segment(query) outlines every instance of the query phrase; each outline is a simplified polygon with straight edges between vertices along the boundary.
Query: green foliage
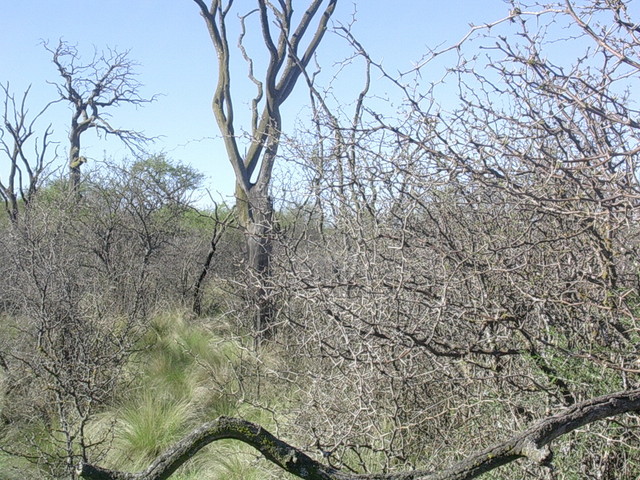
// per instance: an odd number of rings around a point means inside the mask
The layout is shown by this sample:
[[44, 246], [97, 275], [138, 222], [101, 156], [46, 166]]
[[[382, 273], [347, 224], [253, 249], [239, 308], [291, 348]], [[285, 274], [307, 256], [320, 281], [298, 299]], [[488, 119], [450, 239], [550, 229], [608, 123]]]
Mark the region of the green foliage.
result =
[[5, 480], [22, 480], [34, 478], [42, 479], [46, 478], [46, 474], [40, 471], [31, 463], [21, 458], [0, 452], [0, 479]]
[[136, 161], [127, 168], [135, 185], [146, 193], [146, 197], [161, 199], [170, 203], [188, 203], [190, 196], [201, 184], [205, 176], [193, 168], [180, 162], [170, 160], [164, 154], [151, 156], [147, 159]]
[[180, 218], [183, 228], [188, 230], [195, 231], [208, 235], [210, 235], [216, 225], [216, 220], [221, 220], [232, 214], [231, 209], [225, 205], [217, 206], [217, 211], [209, 210], [201, 210], [191, 209], [183, 211]]
[[190, 230], [208, 234], [212, 231], [215, 224], [214, 218], [208, 213], [190, 209], [185, 211], [181, 216], [181, 220], [183, 228]]

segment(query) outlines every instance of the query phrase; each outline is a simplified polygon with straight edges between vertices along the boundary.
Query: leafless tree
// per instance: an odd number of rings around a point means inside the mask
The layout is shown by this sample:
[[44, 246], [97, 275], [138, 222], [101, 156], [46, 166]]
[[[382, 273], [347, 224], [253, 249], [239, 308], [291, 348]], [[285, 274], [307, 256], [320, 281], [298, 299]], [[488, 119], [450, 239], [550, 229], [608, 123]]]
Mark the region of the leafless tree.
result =
[[[212, 0], [208, 6], [204, 0], [194, 0], [206, 24], [218, 58], [218, 79], [213, 101], [213, 111], [225, 144], [228, 158], [235, 172], [237, 206], [241, 226], [246, 229], [249, 273], [255, 283], [253, 298], [257, 305], [254, 328], [258, 337], [268, 331], [273, 313], [265, 287], [265, 281], [269, 278], [273, 228], [273, 205], [269, 190], [274, 166], [280, 142], [282, 125], [281, 108], [292, 92], [301, 74], [314, 56], [326, 31], [329, 20], [335, 9], [338, 0], [313, 0], [296, 21], [292, 0], [273, 2], [258, 0], [254, 9], [240, 17], [241, 29], [239, 40], [239, 52], [248, 64], [250, 79], [256, 87], [256, 95], [251, 102], [251, 122], [248, 129], [248, 145], [245, 154], [241, 153], [239, 126], [235, 116], [233, 101], [233, 87], [230, 67], [234, 57], [229, 45], [228, 33], [229, 25], [228, 17], [235, 1]], [[256, 15], [268, 57], [263, 76], [258, 75], [254, 69], [255, 59], [250, 56], [244, 44], [246, 21]], [[312, 22], [318, 17], [315, 27]]]
[[120, 372], [142, 330], [140, 309], [131, 304], [126, 317], [119, 316], [128, 308], [115, 308], [109, 288], [95, 288], [100, 280], [88, 274], [90, 257], [77, 250], [78, 230], [77, 213], [73, 196], [66, 193], [67, 201], [59, 197], [53, 209], [42, 199], [36, 200], [20, 223], [4, 235], [2, 246], [12, 253], [6, 294], [14, 298], [10, 317], [5, 319], [3, 329], [15, 340], [9, 345], [2, 345], [7, 359], [6, 400], [10, 405], [3, 413], [22, 428], [11, 431], [0, 447], [4, 452], [27, 458], [49, 473], [59, 477], [74, 478], [74, 465], [91, 450], [98, 458], [108, 448], [110, 436], [108, 429], [97, 433], [88, 431], [88, 424], [100, 408], [112, 398], [121, 380]]
[[89, 129], [95, 129], [98, 134], [115, 136], [135, 153], [152, 139], [140, 131], [116, 128], [110, 122], [109, 109], [123, 105], [139, 105], [153, 101], [156, 97], [144, 98], [139, 95], [140, 85], [135, 79], [135, 70], [136, 64], [129, 59], [129, 52], [119, 52], [112, 49], [100, 55], [96, 53], [90, 63], [82, 64], [77, 48], [61, 40], [55, 48], [50, 47], [45, 42], [44, 47], [52, 56], [52, 60], [61, 77], [61, 83], [55, 83], [60, 101], [68, 102], [72, 112], [69, 133], [69, 169], [72, 188], [76, 190], [80, 182], [80, 167], [87, 159], [81, 155], [81, 135]]
[[[85, 209], [76, 221], [83, 223], [82, 233], [87, 236], [85, 244], [79, 243], [78, 250], [92, 257], [91, 265], [97, 277], [110, 285], [110, 291], [119, 295], [123, 305], [138, 304], [145, 312], [164, 296], [171, 298], [191, 294], [197, 267], [195, 257], [202, 252], [196, 245], [205, 241], [203, 237], [199, 238], [185, 223], [185, 216], [192, 211], [193, 194], [202, 180], [202, 175], [191, 167], [171, 160], [163, 155], [156, 155], [148, 158], [119, 164], [107, 163], [100, 171], [94, 172], [95, 179], [88, 181], [84, 193]], [[190, 275], [184, 280], [185, 271]]]
[[3, 122], [0, 126], [0, 144], [2, 153], [7, 162], [5, 179], [0, 179], [0, 196], [3, 200], [5, 209], [12, 222], [17, 222], [21, 201], [26, 206], [34, 196], [42, 181], [42, 176], [47, 168], [55, 158], [55, 153], [50, 153], [52, 128], [50, 124], [44, 131], [40, 139], [37, 138], [36, 122], [40, 119], [51, 104], [47, 105], [30, 119], [27, 104], [29, 89], [26, 90], [21, 100], [17, 103], [14, 95], [10, 92], [8, 83], [1, 86], [3, 99]]
[[216, 202], [212, 215], [213, 227], [213, 231], [210, 238], [208, 251], [200, 269], [200, 272], [195, 281], [192, 288], [193, 292], [193, 299], [192, 310], [197, 315], [202, 315], [202, 300], [203, 288], [206, 277], [212, 267], [212, 263], [217, 252], [219, 243], [221, 242], [226, 231], [235, 221], [234, 211], [230, 210], [225, 210], [224, 206], [218, 205]]
[[[300, 404], [287, 411], [287, 424], [298, 449], [253, 423], [223, 417], [201, 426], [138, 473], [115, 472], [83, 460], [76, 473], [87, 479], [165, 479], [209, 442], [231, 438], [252, 445], [270, 461], [300, 478], [347, 479], [472, 479], [490, 470], [495, 478], [562, 478], [565, 471], [595, 479], [635, 478], [640, 474], [639, 397], [639, 279], [638, 115], [633, 94], [639, 71], [637, 29], [626, 2], [587, 2], [581, 5], [568, 0], [543, 4], [514, 4], [502, 20], [475, 28], [456, 45], [428, 53], [412, 73], [392, 77], [345, 31], [367, 66], [397, 87], [406, 99], [400, 118], [387, 116], [367, 105], [368, 76], [353, 115], [331, 108], [313, 86], [313, 76], [301, 70], [312, 89], [315, 126], [308, 143], [293, 146], [299, 175], [309, 181], [289, 212], [295, 219], [269, 246], [276, 255], [269, 259], [269, 286], [279, 299], [281, 324], [271, 343], [288, 362], [269, 378], [286, 386]], [[412, 74], [427, 76], [427, 68], [446, 53], [455, 55], [444, 81], [456, 82], [459, 104], [446, 108], [437, 104], [437, 83], [421, 92]], [[231, 3], [208, 10], [200, 4], [214, 41], [225, 39], [224, 21]], [[234, 137], [230, 99], [224, 90], [217, 99], [226, 107], [227, 139]], [[558, 50], [576, 52], [571, 61], [554, 55]], [[235, 170], [250, 171], [243, 156]], [[251, 208], [250, 188], [242, 192]], [[532, 462], [513, 462], [525, 456]]]
[[[417, 67], [423, 80], [436, 57], [459, 53], [443, 79], [458, 86], [460, 104], [446, 109], [438, 104], [438, 81], [425, 91], [414, 88], [420, 78], [390, 75], [351, 39], [356, 50], [406, 97], [405, 114], [396, 119], [367, 107], [353, 134], [353, 117], [322, 111], [315, 142], [306, 144], [309, 201], [302, 204], [310, 224], [323, 220], [313, 234], [301, 227], [283, 246], [275, 269], [288, 300], [282, 316], [290, 321], [291, 331], [281, 342], [307, 361], [299, 368], [314, 386], [296, 420], [307, 445], [316, 444], [334, 465], [366, 472], [420, 463], [450, 448], [458, 454], [476, 449], [470, 439], [490, 441], [497, 433], [494, 420], [513, 430], [559, 404], [569, 407], [591, 396], [637, 386], [638, 285], [637, 268], [638, 241], [637, 112], [632, 91], [639, 78], [634, 59], [638, 46], [626, 2], [559, 3], [542, 5], [516, 5], [499, 21], [476, 28], [451, 48], [430, 52]], [[572, 439], [562, 451], [587, 450], [580, 458], [558, 457], [565, 469], [603, 478], [635, 477], [638, 466], [632, 459], [640, 444], [635, 428], [639, 419], [633, 415], [623, 428], [607, 422], [593, 435]], [[576, 52], [570, 59], [556, 57], [555, 52]], [[490, 407], [493, 417], [479, 414]], [[532, 477], [556, 473], [536, 471]]]

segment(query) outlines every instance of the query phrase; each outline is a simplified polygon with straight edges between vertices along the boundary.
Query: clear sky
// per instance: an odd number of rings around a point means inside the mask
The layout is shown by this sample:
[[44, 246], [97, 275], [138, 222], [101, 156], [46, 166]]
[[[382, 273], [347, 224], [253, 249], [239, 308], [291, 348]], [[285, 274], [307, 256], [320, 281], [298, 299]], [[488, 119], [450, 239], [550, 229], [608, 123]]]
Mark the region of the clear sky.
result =
[[[11, 89], [19, 96], [30, 84], [33, 91], [29, 103], [33, 112], [56, 96], [55, 88], [45, 82], [58, 80], [48, 52], [40, 44], [43, 39], [55, 47], [59, 39], [77, 45], [84, 60], [89, 60], [94, 50], [109, 47], [130, 51], [130, 58], [138, 62], [139, 81], [144, 84], [142, 96], [161, 95], [156, 102], [137, 109], [112, 110], [114, 126], [144, 131], [148, 136], [161, 136], [150, 148], [151, 152], [164, 152], [172, 158], [192, 165], [207, 175], [207, 186], [213, 191], [229, 196], [233, 190], [233, 175], [224, 153], [210, 107], [216, 74], [215, 55], [205, 26], [193, 0], [34, 0], [8, 1], [3, 2], [0, 24], [0, 82], [10, 82]], [[478, 24], [504, 17], [510, 7], [502, 0], [340, 0], [333, 21], [347, 24], [355, 13], [354, 33], [375, 59], [380, 60], [389, 70], [407, 69], [430, 47], [456, 42], [468, 29], [470, 23]], [[108, 157], [118, 159], [129, 155], [124, 147], [87, 136], [83, 140], [83, 156], [95, 161]], [[330, 35], [320, 47], [320, 59], [328, 70], [349, 53], [346, 43]], [[56, 140], [60, 142], [61, 165], [67, 150], [66, 134], [69, 116], [68, 106], [57, 105], [47, 119], [53, 123]], [[303, 110], [306, 99], [303, 85], [299, 85], [298, 93], [289, 100], [286, 111], [290, 118]], [[238, 10], [254, 8], [252, 0], [236, 0]], [[236, 109], [241, 110], [250, 97], [239, 97], [235, 102]], [[342, 78], [342, 85], [357, 85], [361, 79]], [[306, 0], [294, 0], [294, 6], [304, 7]], [[293, 119], [288, 118], [284, 128], [292, 126]], [[236, 78], [245, 74], [244, 70], [235, 72]], [[340, 94], [349, 97], [348, 89]]]

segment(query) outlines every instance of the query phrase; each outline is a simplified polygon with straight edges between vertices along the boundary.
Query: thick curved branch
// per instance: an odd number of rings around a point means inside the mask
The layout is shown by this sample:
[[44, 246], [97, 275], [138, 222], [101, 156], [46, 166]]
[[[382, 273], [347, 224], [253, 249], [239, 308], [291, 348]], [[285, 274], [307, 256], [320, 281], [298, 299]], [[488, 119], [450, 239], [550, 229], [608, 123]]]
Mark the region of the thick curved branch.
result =
[[241, 419], [225, 417], [221, 417], [199, 427], [182, 440], [161, 455], [144, 471], [135, 474], [111, 471], [87, 464], [81, 464], [78, 468], [78, 475], [82, 478], [96, 480], [152, 480], [166, 479], [203, 447], [217, 440], [230, 439], [235, 439], [250, 445], [259, 451], [270, 461], [291, 473], [305, 479], [324, 479], [343, 478], [337, 470], [323, 465], [315, 461], [299, 450], [274, 436], [260, 426]]
[[226, 17], [234, 1], [230, 1], [225, 5], [219, 0], [212, 0], [209, 8], [203, 0], [194, 0], [200, 9], [200, 13], [205, 22], [215, 49], [218, 61], [218, 76], [212, 104], [212, 109], [222, 136], [229, 159], [234, 171], [237, 183], [248, 191], [251, 174], [245, 167], [235, 135], [234, 112], [231, 94], [230, 54], [226, 28]]
[[270, 461], [289, 473], [308, 480], [468, 480], [520, 458], [526, 457], [539, 464], [550, 464], [552, 457], [548, 444], [557, 438], [587, 424], [620, 414], [640, 410], [640, 388], [597, 397], [577, 404], [555, 415], [542, 420], [523, 432], [484, 450], [474, 456], [460, 462], [445, 470], [438, 472], [419, 471], [372, 475], [360, 475], [343, 472], [317, 462], [301, 451], [276, 437], [260, 426], [241, 419], [222, 417], [201, 426], [158, 457], [145, 471], [137, 473], [118, 472], [84, 463], [79, 465], [77, 472], [80, 477], [89, 480], [159, 480], [168, 478], [203, 447], [215, 441], [225, 439], [236, 439], [254, 447]]
[[[258, 88], [258, 94], [252, 103], [251, 142], [246, 153], [241, 155], [236, 139], [231, 90], [230, 62], [231, 58], [226, 29], [226, 16], [234, 1], [211, 0], [209, 8], [204, 0], [193, 0], [199, 8], [210, 34], [218, 59], [218, 78], [212, 106], [239, 187], [247, 193], [257, 184], [259, 190], [269, 184], [280, 136], [280, 107], [290, 95], [302, 71], [316, 51], [327, 29], [327, 24], [336, 7], [337, 0], [328, 0], [320, 16], [315, 32], [310, 32], [309, 42], [301, 58], [297, 60], [297, 49], [325, 0], [313, 0], [304, 12], [294, 32], [291, 32], [291, 21], [293, 17], [292, 1], [280, 2], [280, 9], [270, 2], [263, 0], [257, 2], [258, 8], [241, 17], [240, 52], [251, 68], [249, 77]], [[258, 81], [253, 72], [253, 63], [242, 44], [244, 33], [244, 19], [255, 11], [259, 13], [263, 43], [270, 54], [263, 80]], [[256, 183], [250, 182], [260, 164]], [[258, 104], [264, 98], [262, 113], [258, 113]]]

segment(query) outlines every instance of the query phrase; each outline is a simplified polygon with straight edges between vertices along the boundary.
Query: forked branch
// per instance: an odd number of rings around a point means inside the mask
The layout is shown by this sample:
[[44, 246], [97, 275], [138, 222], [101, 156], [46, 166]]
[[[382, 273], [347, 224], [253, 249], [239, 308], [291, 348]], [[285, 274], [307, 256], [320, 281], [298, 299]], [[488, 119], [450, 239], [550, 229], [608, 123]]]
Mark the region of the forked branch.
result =
[[[239, 39], [240, 52], [249, 65], [249, 77], [257, 88], [257, 93], [252, 102], [252, 115], [250, 139], [246, 154], [241, 154], [237, 139], [232, 95], [230, 65], [231, 57], [227, 32], [227, 16], [234, 1], [212, 0], [208, 7], [204, 0], [194, 0], [207, 26], [218, 60], [218, 78], [213, 100], [213, 111], [224, 140], [228, 156], [234, 170], [238, 186], [247, 192], [255, 185], [265, 190], [269, 184], [281, 132], [280, 108], [290, 95], [302, 72], [316, 51], [326, 32], [329, 20], [335, 9], [338, 0], [313, 0], [302, 15], [297, 25], [292, 25], [293, 9], [291, 2], [281, 2], [277, 4], [262, 0], [257, 1], [257, 7], [246, 14], [240, 15], [241, 33]], [[254, 70], [253, 61], [242, 43], [244, 36], [246, 18], [256, 12], [259, 16], [259, 25], [269, 59], [261, 77]], [[314, 18], [318, 18], [315, 30], [309, 31], [314, 22]], [[301, 43], [307, 37], [306, 47], [302, 48]], [[299, 48], [304, 51], [298, 55]]]
[[0, 85], [0, 96], [3, 100], [0, 122], [0, 162], [5, 170], [0, 175], [0, 199], [9, 218], [12, 222], [16, 222], [18, 218], [20, 202], [25, 206], [32, 200], [42, 180], [43, 175], [50, 164], [55, 160], [56, 152], [51, 153], [49, 148], [53, 143], [50, 138], [53, 132], [52, 126], [48, 125], [41, 134], [40, 138], [36, 139], [36, 124], [53, 102], [48, 103], [34, 116], [30, 117], [27, 102], [30, 87], [25, 90], [21, 100], [17, 101], [7, 84]]

